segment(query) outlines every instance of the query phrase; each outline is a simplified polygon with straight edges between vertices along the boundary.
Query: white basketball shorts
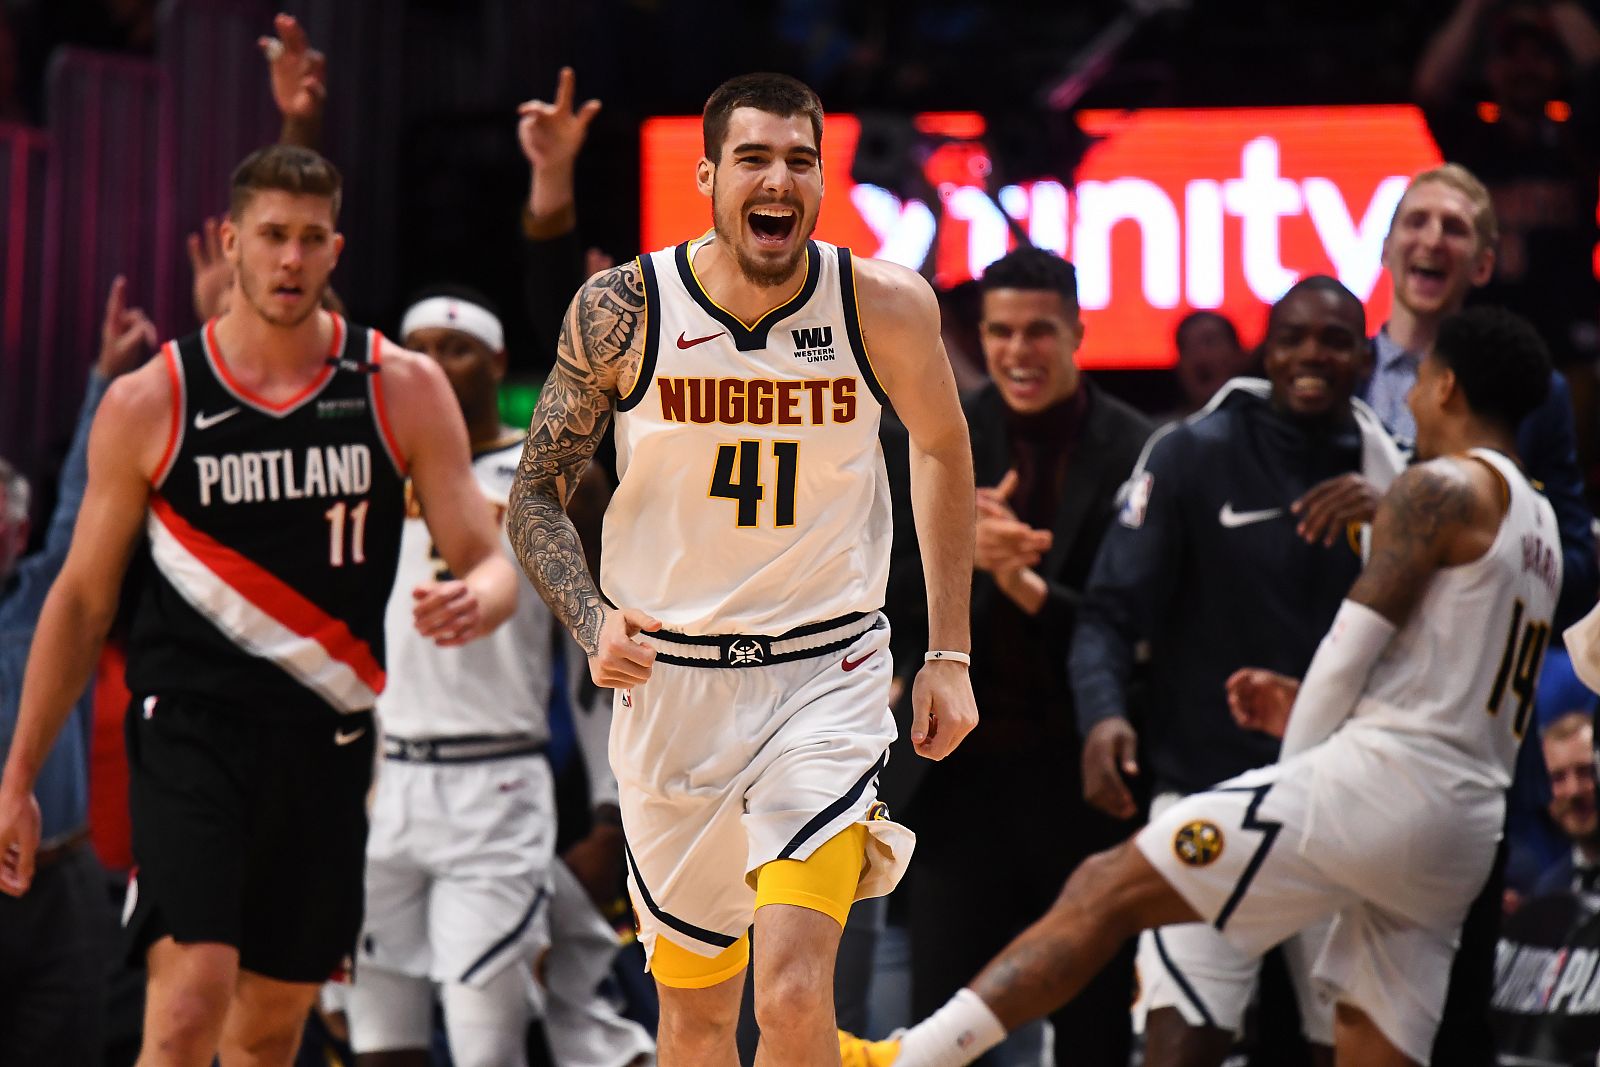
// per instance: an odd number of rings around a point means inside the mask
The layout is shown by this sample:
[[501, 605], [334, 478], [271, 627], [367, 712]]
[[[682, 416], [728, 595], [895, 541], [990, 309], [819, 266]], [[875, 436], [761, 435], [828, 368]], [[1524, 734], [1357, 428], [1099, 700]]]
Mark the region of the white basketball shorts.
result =
[[[1216, 928], [1204, 923], [1189, 923], [1145, 931], [1140, 937], [1136, 960], [1138, 994], [1132, 1009], [1136, 1032], [1143, 1033], [1149, 1012], [1169, 1008], [1177, 1010], [1190, 1027], [1209, 1027], [1240, 1033], [1248, 1007], [1255, 995], [1262, 958], [1239, 951]], [[1284, 958], [1297, 1001], [1304, 1035], [1311, 1042], [1331, 1047], [1333, 1040], [1333, 1000], [1313, 977], [1313, 967], [1331, 926], [1331, 919], [1324, 919], [1284, 941]], [[1152, 800], [1152, 819], [1159, 819], [1183, 794], [1164, 793]]]
[[[820, 655], [750, 666], [688, 666], [657, 661], [647, 684], [616, 693], [609, 753], [618, 781], [628, 849], [629, 886], [647, 954], [663, 934], [677, 946], [708, 959], [733, 946], [753, 922], [755, 871], [777, 858], [801, 860], [853, 823], [865, 823], [870, 833], [856, 900], [887, 894], [903, 875], [915, 840], [912, 832], [875, 812], [876, 782], [897, 729], [887, 703], [892, 670], [888, 624], [880, 615], [846, 646]], [[775, 643], [736, 647], [741, 659], [771, 656]]]
[[544, 755], [525, 755], [463, 763], [383, 762], [373, 803], [367, 853], [365, 918], [357, 955], [357, 982], [363, 964], [438, 982], [482, 986], [509, 964], [526, 962], [548, 944], [549, 881], [556, 832], [552, 772]]
[[1150, 823], [1135, 839], [1142, 853], [1203, 919], [1247, 957], [1255, 956], [1332, 916], [1332, 925], [1312, 972], [1331, 996], [1365, 1012], [1398, 1050], [1425, 1064], [1441, 1017], [1461, 922], [1489, 872], [1503, 817], [1503, 801], [1496, 791], [1464, 779], [1454, 757], [1426, 739], [1383, 736], [1347, 725], [1329, 741], [1282, 764], [1252, 771], [1180, 801]]

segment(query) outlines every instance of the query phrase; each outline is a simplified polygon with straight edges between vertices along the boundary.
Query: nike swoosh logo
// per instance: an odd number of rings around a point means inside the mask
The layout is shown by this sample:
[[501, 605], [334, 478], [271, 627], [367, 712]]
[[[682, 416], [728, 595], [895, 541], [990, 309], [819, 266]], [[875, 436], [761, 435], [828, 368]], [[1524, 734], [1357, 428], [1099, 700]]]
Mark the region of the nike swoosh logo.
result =
[[879, 649], [873, 649], [852, 662], [848, 655], [841, 661], [841, 667], [847, 672], [851, 672], [878, 653]]
[[1222, 527], [1230, 529], [1249, 525], [1272, 519], [1282, 514], [1284, 509], [1280, 507], [1276, 508], [1251, 511], [1235, 511], [1230, 502], [1224, 504], [1219, 514], [1219, 522]]
[[692, 339], [688, 339], [685, 332], [681, 332], [680, 336], [677, 340], [677, 346], [680, 350], [690, 348], [725, 335], [727, 331], [723, 331], [714, 334]]
[[351, 731], [336, 730], [334, 741], [337, 746], [344, 746], [350, 744], [362, 737], [368, 730], [364, 727]]
[[194, 428], [198, 431], [203, 431], [222, 422], [241, 411], [239, 407], [234, 407], [208, 417], [202, 412], [197, 412], [193, 422]]

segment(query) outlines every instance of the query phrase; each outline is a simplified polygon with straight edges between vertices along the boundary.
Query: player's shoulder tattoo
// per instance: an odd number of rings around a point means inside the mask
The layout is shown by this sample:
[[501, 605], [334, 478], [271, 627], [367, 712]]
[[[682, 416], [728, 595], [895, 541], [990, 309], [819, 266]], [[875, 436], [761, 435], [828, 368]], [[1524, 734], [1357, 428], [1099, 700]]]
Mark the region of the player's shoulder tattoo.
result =
[[1407, 541], [1420, 544], [1433, 544], [1448, 531], [1471, 521], [1477, 507], [1477, 499], [1469, 478], [1457, 463], [1449, 460], [1435, 460], [1410, 468], [1396, 480], [1380, 506], [1379, 517], [1388, 519], [1389, 532]]
[[558, 357], [580, 351], [582, 359], [599, 380], [613, 386], [618, 381], [628, 382], [642, 355], [648, 310], [646, 292], [638, 261], [634, 260], [598, 273], [584, 283], [574, 303], [573, 311], [564, 322]]
[[1440, 564], [1450, 538], [1473, 521], [1479, 504], [1466, 472], [1455, 462], [1446, 460], [1428, 462], [1409, 469], [1398, 478], [1380, 502], [1373, 526], [1372, 553], [1350, 592], [1351, 599], [1373, 608], [1395, 623], [1403, 622], [1419, 599], [1427, 583]]

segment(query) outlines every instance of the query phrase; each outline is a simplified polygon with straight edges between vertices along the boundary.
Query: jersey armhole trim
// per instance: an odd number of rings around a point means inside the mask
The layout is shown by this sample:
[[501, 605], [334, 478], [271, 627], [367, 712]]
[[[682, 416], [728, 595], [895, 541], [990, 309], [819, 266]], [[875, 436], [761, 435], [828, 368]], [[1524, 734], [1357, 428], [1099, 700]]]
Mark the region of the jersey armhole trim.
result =
[[162, 487], [181, 450], [187, 409], [185, 382], [176, 341], [169, 341], [161, 350], [171, 385], [172, 393], [172, 406], [166, 447], [151, 478], [151, 486], [158, 491]]
[[639, 268], [645, 296], [644, 316], [645, 322], [643, 350], [635, 379], [626, 392], [619, 395], [616, 407], [620, 413], [633, 409], [643, 398], [655, 373], [660, 329], [661, 307], [658, 285], [651, 254], [643, 254], [636, 258]]
[[1498, 486], [1502, 512], [1509, 512], [1512, 496], [1510, 483], [1504, 474], [1496, 466], [1480, 456], [1469, 453], [1470, 458], [1476, 459], [1487, 467], [1494, 476]]
[[840, 274], [840, 291], [847, 335], [855, 361], [868, 387], [881, 406], [890, 407], [889, 397], [880, 380], [870, 358], [860, 323], [853, 256], [848, 248], [838, 247]]
[[367, 332], [367, 349], [366, 358], [372, 370], [368, 376], [368, 389], [376, 426], [390, 460], [399, 475], [404, 479], [410, 473], [391, 426], [387, 411], [382, 383], [381, 347], [383, 342], [383, 336], [378, 330], [369, 328]]

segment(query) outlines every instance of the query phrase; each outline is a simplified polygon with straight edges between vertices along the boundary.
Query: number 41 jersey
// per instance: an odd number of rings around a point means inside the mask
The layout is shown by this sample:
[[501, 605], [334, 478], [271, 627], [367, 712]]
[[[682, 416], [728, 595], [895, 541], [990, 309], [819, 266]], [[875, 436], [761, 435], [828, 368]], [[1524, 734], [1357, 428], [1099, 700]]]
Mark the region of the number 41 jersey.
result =
[[214, 321], [193, 336], [167, 344], [162, 351], [175, 399], [166, 452], [154, 478], [146, 523], [152, 564], [134, 617], [127, 681], [133, 694], [184, 693], [227, 708], [277, 715], [364, 711], [384, 685], [384, 611], [394, 577], [404, 513], [403, 463], [388, 428], [381, 381], [380, 334], [335, 316], [333, 345], [321, 373], [300, 395], [274, 404], [250, 393], [233, 379], [215, 344]]
[[749, 326], [716, 304], [700, 285], [692, 263], [702, 238], [639, 258], [647, 304], [643, 357], [637, 378], [617, 403], [616, 440], [619, 485], [605, 516], [601, 586], [612, 603], [644, 610], [678, 634], [778, 634], [804, 625], [881, 608], [885, 596], [892, 532], [888, 486], [877, 432], [885, 398], [862, 341], [850, 251], [819, 242], [807, 242], [802, 279], [792, 297]]

